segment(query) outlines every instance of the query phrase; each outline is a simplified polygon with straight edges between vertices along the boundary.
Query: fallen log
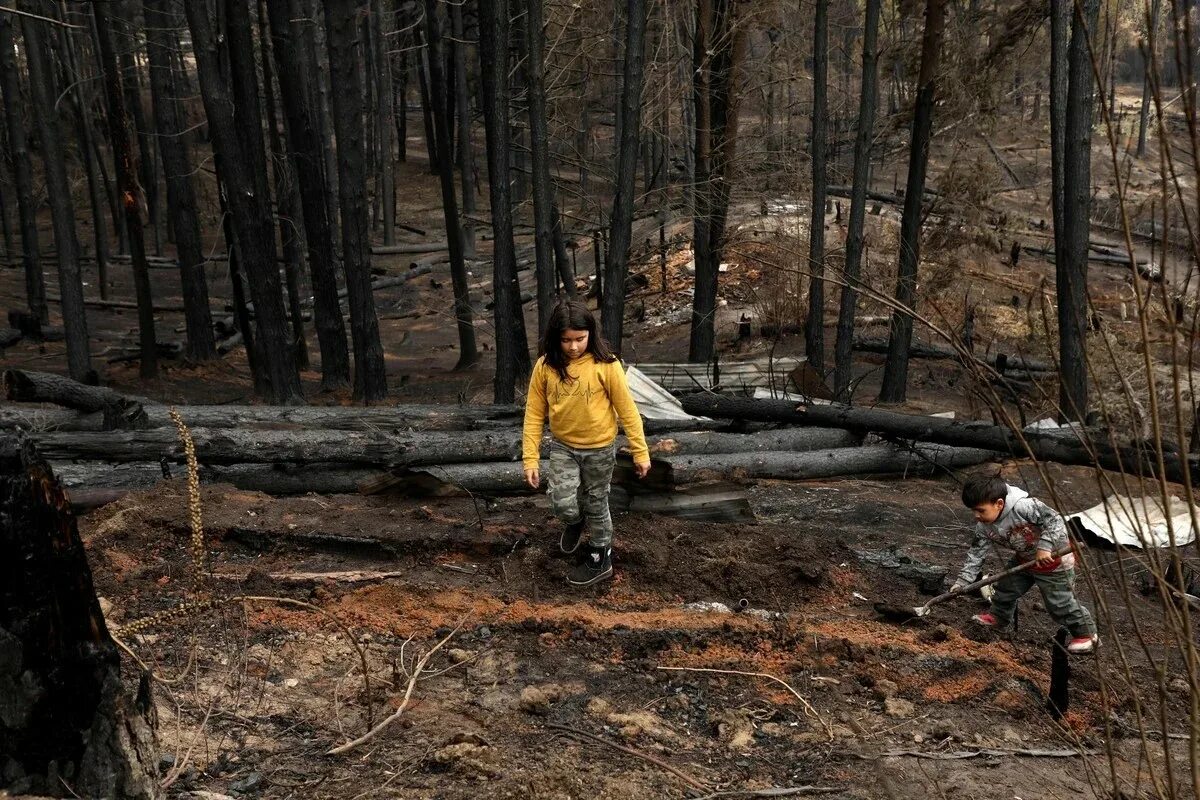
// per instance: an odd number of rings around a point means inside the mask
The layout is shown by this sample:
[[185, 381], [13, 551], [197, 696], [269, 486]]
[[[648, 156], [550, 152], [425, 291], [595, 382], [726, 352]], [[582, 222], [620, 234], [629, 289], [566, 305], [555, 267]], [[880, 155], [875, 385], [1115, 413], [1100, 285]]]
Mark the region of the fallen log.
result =
[[[749, 434], [713, 432], [683, 432], [650, 440], [651, 458], [686, 455], [725, 454], [776, 451], [806, 451], [856, 447], [861, 444], [861, 437], [843, 429], [833, 428], [785, 428]], [[627, 442], [622, 436], [618, 445], [623, 448], [627, 447]]]
[[[386, 431], [417, 430], [481, 430], [520, 426], [523, 420], [523, 408], [515, 405], [466, 405], [407, 404], [392, 406], [353, 407], [335, 406], [185, 405], [176, 408], [190, 428], [257, 428]], [[0, 428], [17, 428], [34, 431], [105, 431], [103, 415], [66, 409], [0, 404]], [[644, 419], [643, 426], [648, 435], [727, 428], [728, 422], [702, 419]], [[142, 404], [146, 415], [145, 428], [173, 427], [168, 405]]]
[[6, 399], [15, 402], [47, 402], [85, 412], [102, 412], [104, 428], [135, 427], [145, 424], [146, 417], [142, 404], [105, 387], [89, 386], [60, 375], [16, 369], [5, 370], [3, 378]]
[[[901, 440], [980, 448], [1022, 458], [1028, 457], [1070, 465], [1090, 466], [1148, 476], [1157, 474], [1156, 456], [1153, 450], [1133, 444], [1117, 444], [1095, 438], [1106, 434], [1093, 432], [1084, 434], [1084, 439], [1068, 430], [1050, 432], [1026, 431], [1019, 435], [1009, 428], [984, 422], [968, 422], [841, 405], [801, 405], [788, 401], [748, 399], [704, 393], [686, 396], [680, 401], [687, 413], [721, 418], [846, 428], [861, 433], [877, 433]], [[1200, 459], [1171, 452], [1163, 452], [1164, 478], [1182, 484], [1186, 472], [1194, 483], [1200, 480]]]
[[[438, 485], [484, 494], [508, 494], [529, 492], [520, 463], [512, 460], [491, 460], [474, 463], [436, 463], [389, 470], [375, 468], [360, 461], [305, 463], [201, 463], [200, 478], [205, 483], [229, 483], [238, 488], [283, 496], [313, 492], [325, 494], [361, 492], [368, 495], [391, 491], [415, 494], [439, 494]], [[721, 461], [722, 454], [814, 450], [828, 451], [837, 448], [856, 448], [860, 438], [841, 429], [799, 428], [747, 434], [687, 432], [651, 442], [654, 461], [664, 463], [662, 453], [673, 458], [687, 454], [706, 455]], [[66, 486], [75, 490], [142, 489], [152, 487], [165, 477], [160, 463], [150, 459], [114, 464], [100, 462], [119, 460], [120, 450], [112, 451], [118, 455], [95, 455], [96, 446], [86, 448], [92, 461], [85, 463], [55, 462], [55, 469]], [[200, 461], [206, 461], [197, 436], [205, 431], [194, 427]], [[70, 455], [45, 444], [60, 460]], [[168, 467], [171, 475], [178, 476], [181, 469]], [[515, 431], [507, 435], [517, 442], [520, 434]], [[617, 443], [623, 447], [628, 444], [622, 436]], [[163, 433], [174, 436], [173, 428]]]
[[[1131, 262], [1128, 255], [1113, 251], [1109, 248], [1100, 248], [1094, 247], [1089, 249], [1088, 259], [1090, 262], [1129, 266]], [[1024, 250], [1029, 253], [1040, 256], [1052, 263], [1056, 262], [1054, 251], [1042, 247], [1030, 246], [1024, 246]], [[1140, 257], [1133, 262], [1139, 269], [1148, 265], [1148, 259]]]
[[15, 328], [0, 327], [0, 349], [8, 347], [17, 343], [24, 337], [23, 333]]
[[[273, 463], [307, 463], [330, 462], [387, 467], [426, 464], [516, 460], [520, 455], [520, 432], [516, 430], [486, 431], [428, 431], [408, 433], [345, 431], [334, 437], [323, 431], [295, 431], [194, 428], [192, 432], [198, 460], [210, 464]], [[169, 428], [100, 432], [61, 432], [31, 433], [30, 437], [48, 458], [58, 460], [86, 460], [122, 463], [182, 459], [182, 449], [175, 430]]]
[[371, 254], [376, 255], [414, 254], [435, 252], [448, 249], [447, 241], [432, 241], [434, 242], [406, 243], [386, 246], [378, 245], [371, 247]]
[[[976, 362], [993, 368], [1002, 374], [1009, 372], [1025, 373], [1030, 372], [1054, 372], [1058, 368], [1054, 365], [1028, 357], [1010, 355], [1003, 353], [997, 353], [974, 357]], [[910, 345], [909, 357], [920, 359], [963, 359], [958, 352], [948, 347], [915, 341]], [[884, 354], [888, 352], [889, 341], [884, 338], [855, 337], [852, 347], [856, 351]]]
[[[237, 464], [233, 465], [200, 465], [200, 479], [204, 484], [225, 483], [245, 491], [258, 491], [274, 496], [288, 496], [312, 493], [325, 494], [351, 494], [357, 492], [359, 484], [388, 473], [353, 465], [337, 464]], [[79, 498], [103, 497], [106, 503], [126, 492], [152, 488], [165, 479], [161, 464], [144, 462], [120, 464], [54, 462], [55, 473], [70, 492], [73, 503]], [[171, 477], [180, 477], [186, 473], [180, 468], [172, 468]]]
[[907, 448], [890, 445], [880, 445], [801, 452], [767, 452], [685, 456], [673, 456], [656, 460], [646, 481], [655, 486], [671, 486], [717, 480], [743, 480], [766, 479], [799, 480], [870, 474], [928, 474], [976, 465], [995, 457], [990, 450], [922, 444]]
[[[780, 451], [798, 452], [819, 450], [826, 453], [836, 449], [858, 449], [860, 438], [844, 430], [809, 428], [786, 430], [773, 430], [750, 434], [703, 432], [686, 432], [650, 442], [653, 474], [676, 457], [688, 455], [708, 456], [717, 461], [733, 459], [735, 454], [767, 453], [781, 455]], [[444, 464], [408, 468], [381, 475], [359, 486], [361, 493], [372, 494], [393, 491], [436, 494], [435, 483], [483, 494], [508, 494], [528, 491], [520, 465], [509, 462]], [[616, 482], [633, 483], [631, 470], [618, 467], [614, 478]], [[617, 445], [623, 451], [629, 446], [625, 437], [619, 437]], [[548, 454], [543, 446], [543, 458]], [[542, 472], [547, 468], [543, 461]]]

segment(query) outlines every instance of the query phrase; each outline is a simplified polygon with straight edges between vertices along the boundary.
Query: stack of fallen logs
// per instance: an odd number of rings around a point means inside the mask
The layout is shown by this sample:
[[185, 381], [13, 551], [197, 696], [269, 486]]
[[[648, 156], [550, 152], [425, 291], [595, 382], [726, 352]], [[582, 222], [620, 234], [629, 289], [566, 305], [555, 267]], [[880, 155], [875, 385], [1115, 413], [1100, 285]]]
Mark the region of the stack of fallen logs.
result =
[[[745, 511], [745, 500], [733, 482], [755, 479], [808, 479], [867, 474], [926, 474], [973, 465], [995, 457], [1028, 456], [1071, 464], [1090, 464], [1151, 474], [1158, 458], [1135, 447], [1083, 441], [1072, 430], [1014, 432], [1003, 426], [836, 405], [797, 405], [794, 401], [764, 400], [705, 393], [682, 398], [690, 419], [645, 421], [655, 463], [646, 481], [633, 481], [627, 457], [616, 473], [617, 506], [720, 517]], [[515, 406], [455, 405], [404, 405], [384, 407], [193, 405], [178, 408], [194, 439], [203, 480], [276, 495], [313, 493], [508, 494], [526, 492], [520, 462], [522, 408]], [[80, 505], [94, 505], [182, 473], [183, 451], [166, 406], [46, 373], [10, 369], [3, 375], [7, 404], [0, 405], [0, 430], [24, 429]], [[1193, 464], [1187, 457], [1167, 453], [1162, 462], [1168, 478], [1178, 480]]]
[[[194, 439], [203, 480], [276, 495], [319, 493], [509, 494], [526, 492], [520, 462], [522, 408], [515, 406], [455, 405], [406, 405], [379, 407], [193, 405], [177, 407]], [[864, 441], [863, 434], [837, 426], [742, 422], [710, 419], [645, 420], [655, 463], [646, 481], [634, 482], [627, 457], [618, 469], [615, 491], [618, 506], [717, 516], [745, 506], [744, 497], [728, 482], [749, 479], [800, 479], [862, 474], [921, 474], [978, 463], [991, 456], [986, 449]], [[7, 404], [0, 405], [0, 429], [22, 429], [51, 464], [78, 504], [94, 505], [182, 473], [183, 451], [166, 406], [46, 373], [10, 369], [3, 375]]]

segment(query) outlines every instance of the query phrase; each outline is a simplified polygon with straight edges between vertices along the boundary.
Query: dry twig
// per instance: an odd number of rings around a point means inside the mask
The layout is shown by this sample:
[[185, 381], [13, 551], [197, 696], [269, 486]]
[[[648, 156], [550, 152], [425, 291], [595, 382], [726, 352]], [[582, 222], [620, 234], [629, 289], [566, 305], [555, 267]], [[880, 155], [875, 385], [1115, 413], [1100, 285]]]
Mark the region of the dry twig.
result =
[[547, 724], [546, 728], [564, 733], [579, 739], [596, 742], [636, 757], [660, 767], [675, 775], [693, 788], [702, 791], [707, 790], [708, 785], [702, 782], [670, 764], [656, 757], [620, 744], [599, 736], [567, 726], [555, 724]]
[[326, 755], [339, 755], [349, 751], [371, 740], [388, 727], [400, 717], [409, 705], [414, 689], [422, 674], [428, 661], [461, 629], [463, 623], [459, 623], [456, 627], [418, 660], [411, 673], [406, 691], [400, 705], [396, 711], [372, 728], [364, 735], [356, 739], [328, 750]]
[[680, 671], [723, 674], [763, 678], [771, 680], [785, 687], [792, 695], [798, 699], [808, 714], [817, 720], [825, 730], [831, 741], [836, 737], [831, 724], [822, 718], [808, 701], [795, 689], [790, 684], [775, 676], [767, 673], [746, 671], [691, 667], [674, 667], [660, 666], [656, 669], [668, 671]]

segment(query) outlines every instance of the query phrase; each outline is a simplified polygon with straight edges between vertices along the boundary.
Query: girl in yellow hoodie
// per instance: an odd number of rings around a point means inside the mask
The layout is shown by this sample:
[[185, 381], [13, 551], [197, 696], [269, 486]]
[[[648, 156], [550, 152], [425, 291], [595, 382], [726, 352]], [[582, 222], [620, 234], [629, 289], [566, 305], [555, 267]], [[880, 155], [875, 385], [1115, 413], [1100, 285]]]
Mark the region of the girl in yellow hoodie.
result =
[[[644, 477], [650, 468], [650, 459], [640, 416], [626, 382], [624, 368], [599, 333], [595, 317], [584, 303], [575, 300], [561, 302], [552, 312], [542, 339], [542, 354], [533, 369], [528, 390], [523, 433], [523, 459], [526, 482], [534, 489], [540, 488], [540, 447], [544, 424], [549, 421], [552, 438], [548, 454], [547, 491], [553, 513], [566, 524], [559, 541], [563, 553], [579, 553], [567, 580], [574, 586], [587, 586], [612, 577], [611, 552], [613, 529], [608, 501], [614, 462], [618, 418], [629, 440], [638, 479]], [[588, 543], [580, 549], [585, 523], [589, 531]]]

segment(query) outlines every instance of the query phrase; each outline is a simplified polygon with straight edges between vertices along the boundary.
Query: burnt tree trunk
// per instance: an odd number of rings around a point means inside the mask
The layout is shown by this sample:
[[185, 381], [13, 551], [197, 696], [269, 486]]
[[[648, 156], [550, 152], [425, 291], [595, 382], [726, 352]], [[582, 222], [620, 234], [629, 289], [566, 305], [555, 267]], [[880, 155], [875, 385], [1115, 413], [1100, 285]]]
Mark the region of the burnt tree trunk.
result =
[[14, 184], [9, 175], [9, 166], [10, 161], [8, 145], [8, 139], [5, 126], [0, 123], [0, 183], [5, 187], [0, 193], [0, 231], [3, 237], [3, 253], [7, 258], [14, 254], [17, 246], [16, 235], [12, 225], [10, 210], [11, 206], [7, 199], [15, 196]]
[[257, 7], [263, 83], [263, 100], [265, 105], [269, 148], [275, 187], [280, 239], [285, 266], [286, 287], [292, 330], [294, 354], [298, 369], [305, 370], [309, 368], [309, 357], [301, 307], [301, 277], [307, 270], [304, 246], [305, 221], [302, 215], [295, 177], [279, 127], [276, 108], [274, 72], [267, 28], [266, 0], [258, 0]]
[[289, 153], [298, 187], [308, 251], [308, 263], [314, 300], [314, 321], [321, 355], [322, 391], [335, 391], [350, 384], [350, 366], [344, 320], [337, 298], [337, 284], [331, 211], [328, 205], [330, 193], [325, 181], [323, 148], [318, 134], [319, 118], [310, 99], [317, 94], [312, 80], [316, 68], [311, 52], [306, 50], [298, 20], [302, 11], [296, 0], [282, 1], [266, 2], [270, 23], [274, 57], [279, 68], [279, 74], [288, 76], [279, 86]]
[[1151, 73], [1154, 60], [1157, 56], [1157, 31], [1161, 0], [1152, 0], [1147, 25], [1147, 43], [1143, 53], [1143, 60], [1145, 67], [1143, 82], [1143, 90], [1139, 115], [1138, 141], [1136, 152], [1138, 158], [1144, 157], [1146, 149], [1148, 122], [1151, 99]]
[[881, 384], [880, 400], [886, 402], [901, 402], [906, 398], [908, 368], [908, 352], [914, 321], [910, 311], [915, 305], [917, 268], [919, 263], [921, 216], [932, 126], [939, 53], [942, 45], [945, 14], [945, 0], [926, 0], [926, 18], [909, 155], [909, 166], [901, 224], [899, 263], [896, 299], [901, 308], [892, 313], [889, 351]]
[[215, 359], [216, 354], [197, 204], [192, 179], [193, 168], [183, 108], [178, 99], [182, 94], [172, 53], [175, 42], [168, 32], [178, 26], [179, 19], [168, 0], [143, 0], [155, 119], [166, 187], [168, 216], [177, 250], [185, 315], [187, 357], [194, 360]]
[[427, 38], [418, 27], [413, 30], [413, 38], [419, 50], [419, 54], [416, 65], [426, 148], [430, 166], [429, 170], [431, 174], [437, 174], [436, 152], [437, 148], [436, 136], [430, 92], [429, 69], [430, 56], [428, 50]]
[[410, 63], [407, 45], [399, 54], [398, 78], [395, 82], [395, 119], [398, 150], [397, 155], [399, 162], [407, 162], [408, 113], [408, 87]]
[[618, 353], [622, 350], [625, 297], [624, 285], [628, 274], [628, 256], [631, 245], [632, 223], [638, 154], [641, 132], [641, 107], [645, 59], [646, 3], [642, 0], [626, 0], [626, 30], [620, 99], [615, 186], [610, 223], [610, 235], [603, 283], [607, 290], [601, 298], [603, 336]]
[[845, 284], [842, 288], [835, 346], [834, 393], [836, 398], [844, 402], [850, 400], [851, 363], [858, 292], [856, 285], [859, 280], [864, 246], [864, 227], [866, 203], [871, 174], [871, 158], [875, 116], [878, 103], [878, 55], [876, 51], [881, 5], [881, 0], [867, 0], [863, 33], [862, 81], [852, 173], [852, 190], [847, 231], [844, 276]]
[[[246, 277], [236, 233], [230, 220], [229, 205], [226, 199], [229, 190], [221, 178], [221, 172], [218, 165], [217, 179], [219, 206], [222, 217], [222, 231], [228, 254], [228, 270], [230, 281], [235, 323], [245, 349], [248, 364], [256, 393], [265, 397], [270, 395], [270, 387], [266, 380], [265, 371], [258, 366], [258, 356], [249, 311], [249, 304], [246, 298]], [[219, 353], [224, 352], [225, 341], [236, 336], [231, 331], [221, 329], [218, 320], [218, 333], [221, 340], [217, 344]]]
[[301, 387], [294, 359], [280, 357], [289, 351], [286, 319], [278, 271], [274, 256], [274, 240], [270, 209], [256, 189], [258, 184], [253, 169], [254, 161], [245, 153], [234, 112], [233, 92], [223, 76], [221, 46], [224, 42], [218, 39], [206, 0], [195, 0], [184, 4], [196, 58], [200, 85], [221, 179], [227, 190], [225, 194], [241, 262], [247, 273], [256, 311], [257, 338], [260, 350], [268, 356], [258, 367], [266, 381], [269, 400], [281, 404], [302, 402]]
[[733, 0], [699, 0], [693, 42], [693, 65], [695, 161], [692, 193], [694, 206], [693, 241], [695, 280], [689, 349], [689, 362], [708, 362], [715, 356], [715, 321], [719, 268], [729, 202], [732, 164], [736, 150], [738, 115], [738, 100], [735, 90], [735, 78], [743, 47], [744, 36], [734, 17], [736, 4]]
[[550, 155], [546, 96], [544, 80], [544, 36], [542, 12], [542, 0], [523, 0], [525, 12], [522, 24], [524, 51], [525, 81], [528, 88], [528, 113], [530, 136], [535, 238], [535, 272], [537, 289], [538, 331], [544, 331], [556, 300], [556, 276], [554, 248], [554, 207], [553, 185], [550, 173]]
[[810, 149], [812, 172], [811, 206], [808, 263], [807, 267], [811, 274], [810, 281], [808, 312], [805, 328], [806, 352], [809, 364], [819, 373], [824, 372], [824, 230], [827, 178], [826, 170], [828, 54], [828, 0], [816, 0], [814, 22], [813, 65], [813, 104]]
[[45, 284], [41, 265], [31, 162], [29, 156], [25, 123], [20, 112], [25, 105], [21, 97], [20, 76], [16, 66], [13, 15], [0, 13], [0, 89], [4, 102], [5, 119], [18, 211], [27, 306], [31, 315], [44, 325], [49, 323]]
[[1088, 250], [1090, 231], [1091, 187], [1091, 150], [1094, 85], [1089, 40], [1098, 31], [1099, 0], [1083, 0], [1074, 10], [1068, 58], [1069, 82], [1065, 116], [1063, 172], [1063, 249], [1056, 249], [1056, 291], [1059, 308], [1058, 327], [1060, 342], [1060, 413], [1065, 420], [1083, 420], [1087, 414], [1088, 396], [1086, 357]]
[[467, 66], [465, 32], [462, 2], [449, 3], [452, 27], [453, 75], [457, 107], [458, 147], [457, 153], [462, 191], [462, 228], [464, 256], [475, 257], [475, 224], [471, 219], [477, 212], [475, 176], [475, 161], [471, 135], [470, 98], [467, 76]]
[[0, 665], [0, 684], [4, 685], [6, 713], [0, 716], [0, 751], [6, 755], [5, 781], [16, 794], [97, 797], [146, 800], [158, 797], [158, 748], [152, 723], [154, 710], [148, 679], [144, 679], [134, 702], [122, 686], [119, 654], [105, 624], [70, 501], [50, 469], [31, 447], [10, 436], [0, 439], [0, 504], [5, 510], [5, 523], [0, 530], [0, 612], [0, 639], [5, 657]]
[[356, 400], [368, 404], [384, 399], [387, 393], [386, 375], [378, 322], [370, 280], [370, 241], [366, 189], [362, 92], [363, 88], [362, 68], [357, 53], [359, 37], [357, 23], [361, 9], [359, 0], [325, 0], [324, 7], [333, 91], [334, 124], [336, 133], [344, 272], [348, 293], [355, 366], [352, 392]]
[[[114, 6], [102, 3], [92, 5], [99, 59], [103, 68], [108, 107], [109, 136], [117, 159], [115, 168], [129, 239], [132, 267], [138, 311], [140, 358], [140, 376], [144, 379], [157, 377], [157, 350], [152, 293], [144, 247], [142, 209], [145, 202], [138, 180], [139, 169], [130, 134], [130, 118], [126, 103], [133, 91], [122, 85], [127, 79], [119, 66], [120, 61], [113, 45], [110, 14]], [[64, 319], [67, 312], [64, 290]]]
[[1063, 188], [1067, 97], [1069, 82], [1067, 54], [1069, 46], [1072, 0], [1050, 0], [1050, 67], [1049, 118], [1051, 137], [1051, 165], [1052, 183], [1051, 198], [1055, 252], [1065, 252], [1065, 228], [1063, 220], [1064, 196]]
[[510, 178], [511, 128], [509, 122], [509, 73], [510, 9], [508, 0], [479, 0], [480, 38], [479, 44], [481, 95], [485, 130], [494, 251], [493, 264], [494, 322], [496, 334], [496, 369], [494, 381], [494, 403], [512, 403], [516, 395], [516, 386], [528, 372], [529, 358], [524, 322], [521, 312], [513, 238], [512, 201]]
[[394, 10], [392, 0], [372, 0], [371, 5], [375, 23], [372, 27], [375, 38], [375, 91], [377, 107], [377, 121], [379, 160], [380, 164], [378, 192], [381, 196], [384, 245], [395, 245], [396, 212], [395, 205], [395, 176], [393, 142], [395, 120], [394, 93], [392, 82], [392, 61], [387, 51], [391, 46]]
[[[21, 17], [29, 81], [30, 101], [40, 140], [48, 201], [50, 207], [58, 255], [58, 272], [69, 374], [78, 381], [84, 379], [92, 370], [77, 241], [75, 237], [75, 212], [55, 100], [58, 95], [53, 79], [43, 21], [28, 17]], [[27, 3], [26, 7], [34, 13], [49, 11], [40, 3]]]
[[[121, 48], [117, 55], [126, 110], [137, 146], [137, 177], [155, 245], [155, 253], [161, 256], [161, 237], [159, 223], [156, 159], [144, 113], [140, 88], [140, 73], [135, 55], [136, 39], [132, 39], [130, 45]], [[123, 22], [132, 29], [138, 24], [135, 18], [136, 2], [125, 2]], [[122, 19], [120, 3], [110, 3], [109, 19]]]
[[87, 87], [90, 82], [83, 74], [76, 51], [79, 42], [69, 29], [63, 28], [58, 33], [59, 50], [66, 70], [67, 85], [73, 86], [71, 105], [74, 109], [79, 137], [78, 156], [84, 165], [88, 184], [88, 194], [92, 212], [93, 236], [97, 269], [97, 281], [101, 299], [106, 301], [110, 295], [110, 282], [108, 273], [109, 249], [105, 219], [106, 189], [98, 168], [90, 98], [90, 92]]
[[[479, 359], [476, 343], [464, 253], [462, 232], [454, 183], [454, 172], [451, 135], [443, 70], [444, 60], [437, 0], [425, 0], [426, 61], [429, 71], [429, 91], [434, 128], [434, 151], [441, 189], [443, 209], [454, 294], [454, 307], [458, 333], [460, 355], [455, 369], [464, 369], [475, 365]], [[496, 247], [497, 251], [502, 247], [497, 240]], [[495, 258], [500, 258], [498, 251]]]

